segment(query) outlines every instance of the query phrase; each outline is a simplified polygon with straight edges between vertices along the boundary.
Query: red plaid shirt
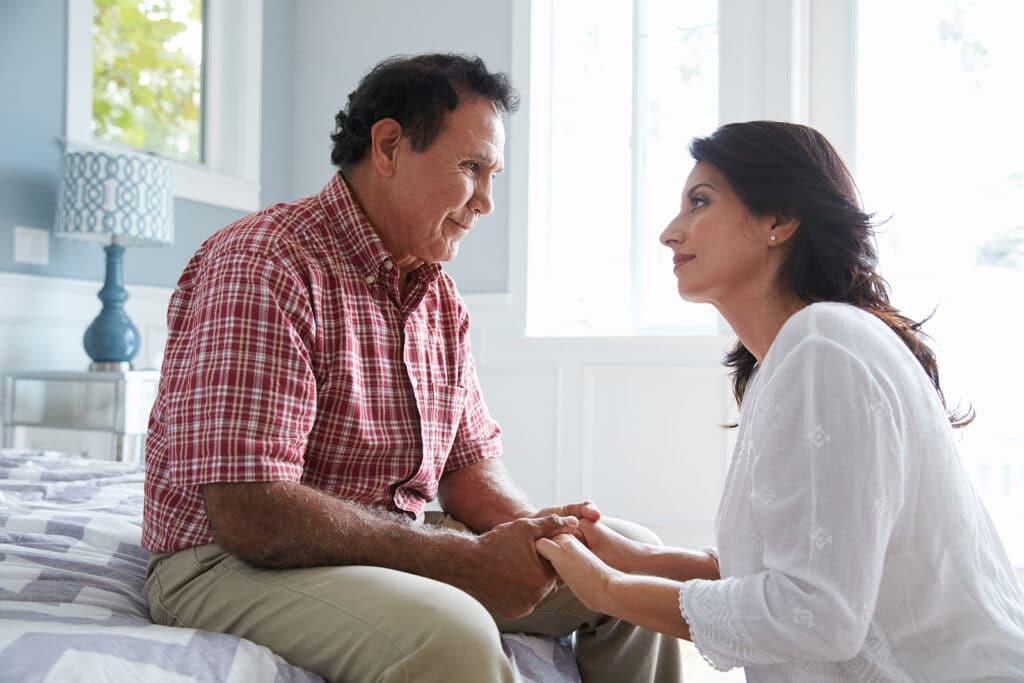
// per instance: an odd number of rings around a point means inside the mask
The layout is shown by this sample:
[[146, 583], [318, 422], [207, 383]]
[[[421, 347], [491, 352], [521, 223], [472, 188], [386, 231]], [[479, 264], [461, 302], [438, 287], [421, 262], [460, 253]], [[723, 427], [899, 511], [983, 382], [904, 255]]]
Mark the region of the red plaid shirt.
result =
[[213, 541], [199, 486], [214, 482], [296, 481], [343, 499], [421, 516], [426, 503], [436, 497], [439, 479], [446, 472], [501, 454], [500, 431], [484, 404], [469, 344], [468, 313], [450, 277], [437, 265], [426, 265], [413, 272], [404, 300], [399, 296], [398, 270], [339, 174], [318, 195], [270, 208], [237, 221], [208, 239], [185, 268], [168, 308], [169, 331], [159, 392], [151, 417], [147, 443], [143, 544], [152, 551], [172, 551]]

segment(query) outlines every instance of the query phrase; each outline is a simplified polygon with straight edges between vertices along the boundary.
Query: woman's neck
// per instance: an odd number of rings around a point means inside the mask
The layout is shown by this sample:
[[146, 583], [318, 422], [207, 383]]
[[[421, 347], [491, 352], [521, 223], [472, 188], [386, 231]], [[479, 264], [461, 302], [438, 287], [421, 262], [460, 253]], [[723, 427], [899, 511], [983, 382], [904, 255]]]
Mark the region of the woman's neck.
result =
[[737, 335], [745, 348], [751, 352], [760, 365], [781, 328], [790, 317], [807, 305], [791, 293], [777, 293], [768, 296], [736, 302], [729, 305], [717, 305], [718, 309]]

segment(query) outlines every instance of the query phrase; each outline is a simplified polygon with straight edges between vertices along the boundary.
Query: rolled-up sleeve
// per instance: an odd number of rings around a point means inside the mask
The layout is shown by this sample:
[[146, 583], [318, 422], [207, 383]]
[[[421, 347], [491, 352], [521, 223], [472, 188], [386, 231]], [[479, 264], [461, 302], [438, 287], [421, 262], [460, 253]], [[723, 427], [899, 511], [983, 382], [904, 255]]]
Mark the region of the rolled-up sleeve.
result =
[[717, 668], [799, 661], [843, 661], [856, 655], [863, 646], [879, 591], [884, 560], [896, 518], [903, 502], [903, 464], [892, 396], [886, 392], [864, 364], [840, 346], [826, 338], [811, 336], [792, 348], [760, 390], [750, 426], [751, 470], [751, 506], [756, 530], [761, 539], [764, 571], [750, 575], [684, 583], [679, 594], [680, 609], [703, 656]]

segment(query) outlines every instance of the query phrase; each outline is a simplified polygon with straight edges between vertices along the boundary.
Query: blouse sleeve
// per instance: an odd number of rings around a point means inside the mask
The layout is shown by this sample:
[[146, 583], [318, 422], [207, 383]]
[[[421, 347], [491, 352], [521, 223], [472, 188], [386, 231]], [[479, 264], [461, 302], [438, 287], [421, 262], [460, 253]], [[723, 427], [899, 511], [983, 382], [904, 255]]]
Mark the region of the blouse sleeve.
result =
[[751, 504], [755, 525], [763, 541], [763, 572], [715, 581], [689, 581], [680, 589], [680, 609], [703, 656], [717, 668], [799, 661], [842, 661], [853, 657], [862, 649], [878, 595], [883, 564], [895, 520], [903, 502], [901, 446], [894, 415], [894, 402], [862, 363], [836, 342], [817, 335], [803, 339], [782, 361], [763, 386], [750, 427], [752, 453]]

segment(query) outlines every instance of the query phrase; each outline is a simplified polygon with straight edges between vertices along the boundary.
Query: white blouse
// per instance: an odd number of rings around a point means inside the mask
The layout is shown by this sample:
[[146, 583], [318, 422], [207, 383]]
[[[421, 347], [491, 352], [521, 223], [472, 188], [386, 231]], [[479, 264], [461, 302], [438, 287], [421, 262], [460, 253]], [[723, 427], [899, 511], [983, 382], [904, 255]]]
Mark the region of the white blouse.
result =
[[902, 341], [875, 316], [845, 304], [821, 303], [805, 307], [786, 322], [748, 386], [740, 415], [737, 441], [715, 525], [722, 580], [684, 582], [678, 601], [699, 652], [718, 670], [744, 666], [748, 681], [1024, 681], [1024, 594], [990, 519], [960, 463], [951, 427], [929, 379]]

